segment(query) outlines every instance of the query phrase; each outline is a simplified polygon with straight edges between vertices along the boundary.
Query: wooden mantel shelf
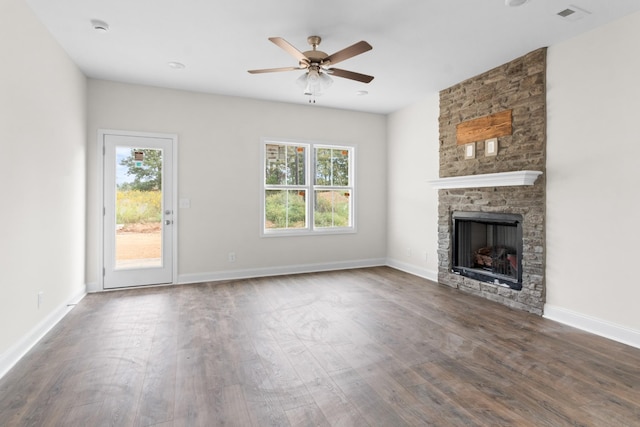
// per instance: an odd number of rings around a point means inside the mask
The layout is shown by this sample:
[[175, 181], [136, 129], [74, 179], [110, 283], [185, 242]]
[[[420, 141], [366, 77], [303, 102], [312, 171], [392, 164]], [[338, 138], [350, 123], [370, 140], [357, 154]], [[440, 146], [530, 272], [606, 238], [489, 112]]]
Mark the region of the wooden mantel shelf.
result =
[[523, 185], [533, 185], [538, 177], [543, 172], [539, 171], [520, 171], [497, 173], [451, 177], [435, 179], [427, 182], [435, 189], [475, 188], [484, 187], [518, 186]]

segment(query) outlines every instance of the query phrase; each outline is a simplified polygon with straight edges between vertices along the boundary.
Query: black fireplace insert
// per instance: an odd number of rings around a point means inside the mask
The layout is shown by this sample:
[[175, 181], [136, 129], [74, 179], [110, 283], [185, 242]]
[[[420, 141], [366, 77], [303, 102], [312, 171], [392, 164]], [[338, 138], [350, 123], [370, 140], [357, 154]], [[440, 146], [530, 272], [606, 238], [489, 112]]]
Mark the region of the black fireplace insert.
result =
[[454, 273], [466, 276], [474, 279], [517, 290], [522, 290], [522, 254], [523, 250], [522, 227], [522, 216], [517, 214], [474, 212], [453, 212], [452, 217], [453, 224], [452, 249], [452, 269]]

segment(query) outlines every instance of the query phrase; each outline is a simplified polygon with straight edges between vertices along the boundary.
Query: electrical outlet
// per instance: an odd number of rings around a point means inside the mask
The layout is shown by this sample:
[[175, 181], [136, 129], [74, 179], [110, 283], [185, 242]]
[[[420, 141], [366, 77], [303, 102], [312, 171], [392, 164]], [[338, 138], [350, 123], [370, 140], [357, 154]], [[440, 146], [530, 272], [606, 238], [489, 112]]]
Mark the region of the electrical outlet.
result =
[[428, 255], [427, 251], [424, 251], [423, 254], [424, 261], [427, 262], [428, 260]]
[[407, 248], [406, 251], [406, 255], [407, 257], [411, 257], [412, 256], [412, 252], [411, 248]]
[[41, 291], [38, 293], [38, 297], [37, 304], [38, 309], [43, 305], [44, 299], [44, 293], [45, 292]]
[[235, 252], [229, 252], [228, 255], [228, 262], [235, 262], [236, 260], [236, 256]]

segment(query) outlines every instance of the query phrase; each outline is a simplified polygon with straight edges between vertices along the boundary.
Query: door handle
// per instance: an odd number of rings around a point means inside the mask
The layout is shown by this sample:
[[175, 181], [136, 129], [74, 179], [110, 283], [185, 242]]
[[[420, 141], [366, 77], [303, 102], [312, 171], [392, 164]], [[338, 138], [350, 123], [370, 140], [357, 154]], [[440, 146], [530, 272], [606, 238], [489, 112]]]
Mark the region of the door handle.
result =
[[165, 220], [165, 225], [171, 225], [173, 221], [171, 220], [167, 220], [169, 219]]

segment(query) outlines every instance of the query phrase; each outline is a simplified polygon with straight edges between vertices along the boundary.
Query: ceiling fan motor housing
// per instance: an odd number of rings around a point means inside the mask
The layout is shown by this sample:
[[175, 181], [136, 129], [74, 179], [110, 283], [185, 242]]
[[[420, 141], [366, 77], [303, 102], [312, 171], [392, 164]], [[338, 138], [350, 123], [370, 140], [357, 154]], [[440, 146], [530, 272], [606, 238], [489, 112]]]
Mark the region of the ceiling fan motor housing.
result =
[[[305, 56], [309, 59], [309, 63], [312, 64], [323, 65], [324, 60], [330, 55], [322, 51], [317, 50], [317, 48], [320, 44], [322, 40], [320, 36], [309, 36], [307, 39], [308, 44], [312, 46], [312, 50], [307, 51], [303, 52], [304, 56]], [[299, 65], [304, 66], [303, 61]]]

